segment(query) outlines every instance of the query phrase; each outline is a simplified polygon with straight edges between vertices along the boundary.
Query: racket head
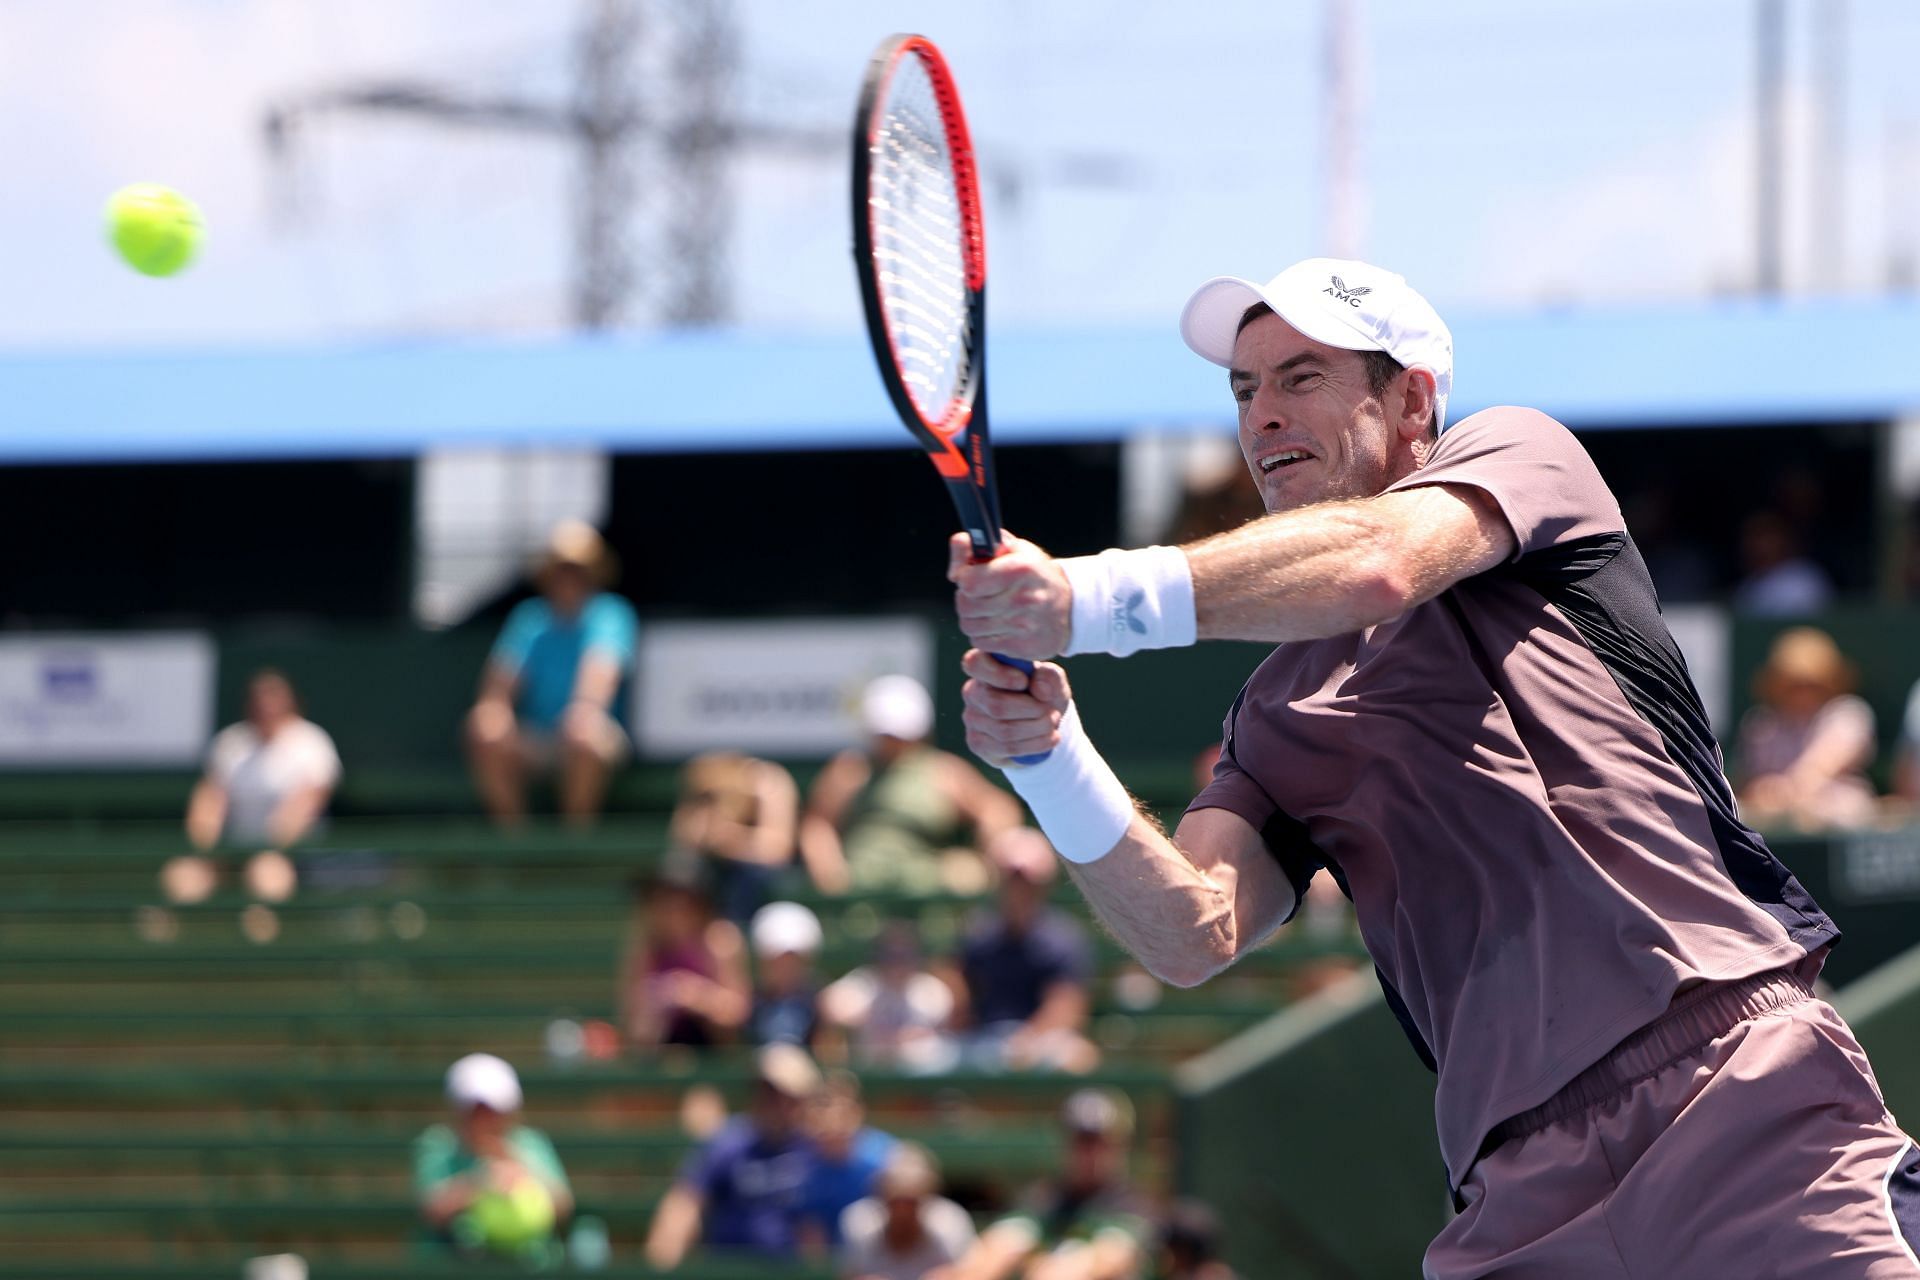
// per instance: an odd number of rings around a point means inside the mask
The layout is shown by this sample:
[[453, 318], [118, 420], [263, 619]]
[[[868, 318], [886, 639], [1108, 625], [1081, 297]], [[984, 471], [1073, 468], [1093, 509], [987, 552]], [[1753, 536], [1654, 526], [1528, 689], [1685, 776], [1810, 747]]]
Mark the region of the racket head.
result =
[[981, 490], [984, 509], [994, 516], [984, 414], [984, 319], [986, 268], [983, 219], [975, 155], [956, 84], [938, 47], [921, 35], [901, 34], [881, 42], [863, 78], [853, 138], [853, 216], [855, 261], [875, 358], [895, 409], [950, 484], [965, 480]]

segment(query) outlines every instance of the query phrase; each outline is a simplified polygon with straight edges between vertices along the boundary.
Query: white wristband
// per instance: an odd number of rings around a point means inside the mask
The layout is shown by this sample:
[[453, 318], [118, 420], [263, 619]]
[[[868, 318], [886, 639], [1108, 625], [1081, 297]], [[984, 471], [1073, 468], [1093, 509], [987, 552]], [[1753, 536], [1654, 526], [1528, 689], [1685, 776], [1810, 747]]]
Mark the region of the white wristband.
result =
[[1105, 653], [1122, 658], [1140, 650], [1186, 646], [1195, 643], [1197, 630], [1191, 570], [1185, 555], [1178, 547], [1155, 546], [1136, 550], [1107, 550], [1095, 556], [1069, 558], [1059, 561], [1072, 589], [1071, 633], [1065, 655]]
[[1003, 765], [1004, 772], [1060, 855], [1073, 863], [1087, 863], [1098, 860], [1117, 846], [1137, 813], [1132, 798], [1082, 730], [1076, 706], [1070, 704], [1062, 722], [1060, 742], [1044, 760], [1034, 765]]

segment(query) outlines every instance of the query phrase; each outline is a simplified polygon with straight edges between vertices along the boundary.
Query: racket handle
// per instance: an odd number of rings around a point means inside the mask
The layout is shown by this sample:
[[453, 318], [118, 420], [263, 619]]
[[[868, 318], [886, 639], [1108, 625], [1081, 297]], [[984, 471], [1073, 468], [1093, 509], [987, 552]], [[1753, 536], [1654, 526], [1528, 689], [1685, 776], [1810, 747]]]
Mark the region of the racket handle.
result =
[[[994, 653], [989, 655], [997, 661], [1030, 675], [1034, 669], [1034, 664], [1028, 660]], [[1045, 760], [1051, 755], [1051, 751], [1014, 757], [1013, 763], [1021, 765], [1035, 765]]]

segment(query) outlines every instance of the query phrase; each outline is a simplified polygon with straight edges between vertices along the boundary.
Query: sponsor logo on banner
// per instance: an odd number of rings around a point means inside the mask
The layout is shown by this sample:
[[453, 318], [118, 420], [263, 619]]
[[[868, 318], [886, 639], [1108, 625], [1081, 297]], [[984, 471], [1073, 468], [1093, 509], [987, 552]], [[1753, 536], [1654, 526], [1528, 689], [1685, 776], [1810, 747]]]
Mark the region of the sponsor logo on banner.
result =
[[1920, 833], [1911, 831], [1853, 833], [1842, 837], [1838, 847], [1838, 873], [1835, 878], [1841, 901], [1911, 900], [1920, 897]]
[[846, 620], [806, 619], [742, 622], [659, 622], [642, 627], [632, 721], [642, 754], [652, 758], [677, 758], [708, 750], [736, 750], [780, 756], [821, 756], [863, 741], [859, 719], [859, 701], [866, 684], [881, 675], [904, 674], [931, 684], [934, 638], [922, 619], [896, 617]]
[[134, 633], [109, 635], [39, 635], [0, 637], [0, 767], [159, 767], [197, 764], [212, 732], [216, 654], [210, 638], [198, 633]]

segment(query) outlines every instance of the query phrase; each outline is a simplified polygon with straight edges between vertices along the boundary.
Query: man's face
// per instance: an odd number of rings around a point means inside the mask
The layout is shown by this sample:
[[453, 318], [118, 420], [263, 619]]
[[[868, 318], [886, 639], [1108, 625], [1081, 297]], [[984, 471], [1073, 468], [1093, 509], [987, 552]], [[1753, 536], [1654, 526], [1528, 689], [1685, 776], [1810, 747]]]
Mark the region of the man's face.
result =
[[812, 979], [812, 955], [802, 952], [785, 951], [761, 958], [762, 988], [774, 994], [785, 994], [802, 990]]
[[1327, 346], [1308, 338], [1270, 312], [1248, 323], [1236, 338], [1229, 381], [1238, 406], [1239, 440], [1246, 461], [1268, 512], [1292, 510], [1316, 503], [1373, 496], [1398, 477], [1395, 468], [1404, 450], [1381, 399], [1370, 390], [1361, 353]]
[[1002, 917], [1017, 930], [1023, 931], [1031, 926], [1040, 913], [1048, 890], [1027, 875], [1011, 871], [1003, 871], [998, 896]]
[[292, 690], [286, 681], [276, 676], [263, 676], [255, 679], [249, 687], [248, 718], [257, 725], [276, 725], [296, 715], [297, 711]]
[[460, 1125], [464, 1145], [471, 1151], [483, 1154], [495, 1154], [502, 1146], [506, 1135], [512, 1124], [512, 1118], [483, 1104], [474, 1104], [460, 1115]]
[[1105, 1186], [1116, 1178], [1122, 1161], [1122, 1149], [1119, 1143], [1103, 1133], [1069, 1132], [1066, 1157], [1065, 1180], [1077, 1189], [1088, 1190]]
[[755, 1127], [762, 1137], [770, 1141], [781, 1141], [792, 1135], [798, 1127], [804, 1103], [763, 1081], [756, 1084], [752, 1097], [751, 1114]]
[[824, 1089], [808, 1106], [808, 1130], [824, 1154], [834, 1160], [845, 1160], [864, 1121], [864, 1109], [858, 1101]]

